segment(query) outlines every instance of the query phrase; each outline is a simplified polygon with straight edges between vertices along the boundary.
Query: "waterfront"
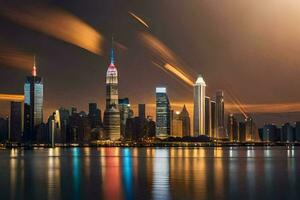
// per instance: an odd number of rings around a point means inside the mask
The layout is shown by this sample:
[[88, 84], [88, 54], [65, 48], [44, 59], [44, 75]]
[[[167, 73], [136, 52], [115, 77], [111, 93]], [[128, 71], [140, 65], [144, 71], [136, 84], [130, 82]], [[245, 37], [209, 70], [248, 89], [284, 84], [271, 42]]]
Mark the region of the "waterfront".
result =
[[62, 148], [27, 150], [16, 149], [0, 151], [0, 191], [2, 199], [142, 199], [266, 199], [297, 199], [300, 193], [298, 189], [300, 185], [300, 147], [225, 147], [211, 148], [207, 147], [193, 148], [119, 148], [115, 147], [107, 148]]

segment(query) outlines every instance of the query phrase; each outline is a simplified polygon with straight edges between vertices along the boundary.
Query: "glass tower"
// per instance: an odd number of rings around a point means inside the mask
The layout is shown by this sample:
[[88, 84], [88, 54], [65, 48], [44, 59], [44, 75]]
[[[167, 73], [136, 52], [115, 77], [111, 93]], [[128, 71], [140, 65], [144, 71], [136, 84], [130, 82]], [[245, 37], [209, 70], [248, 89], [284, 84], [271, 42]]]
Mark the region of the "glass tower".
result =
[[169, 99], [167, 95], [166, 88], [164, 87], [157, 87], [156, 90], [156, 137], [162, 138], [166, 138], [170, 136], [170, 127], [171, 123], [170, 118], [170, 104]]
[[37, 76], [36, 71], [36, 67], [34, 63], [32, 74], [32, 76], [27, 76], [24, 86], [24, 97], [25, 95], [24, 104], [24, 140], [27, 142], [31, 142], [36, 140], [36, 131], [39, 125], [43, 123], [43, 80], [42, 78]]

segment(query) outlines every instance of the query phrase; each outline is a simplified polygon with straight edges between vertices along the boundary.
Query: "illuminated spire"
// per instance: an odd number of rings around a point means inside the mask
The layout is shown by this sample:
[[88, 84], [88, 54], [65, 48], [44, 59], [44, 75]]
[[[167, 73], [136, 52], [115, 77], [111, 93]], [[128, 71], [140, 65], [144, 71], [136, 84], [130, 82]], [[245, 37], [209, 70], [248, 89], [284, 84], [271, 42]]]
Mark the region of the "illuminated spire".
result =
[[112, 36], [111, 50], [110, 60], [110, 64], [113, 65], [115, 64], [114, 48], [113, 49], [114, 40]]
[[32, 76], [35, 76], [33, 77], [37, 76], [36, 62], [36, 58], [34, 54], [34, 63], [32, 72]]

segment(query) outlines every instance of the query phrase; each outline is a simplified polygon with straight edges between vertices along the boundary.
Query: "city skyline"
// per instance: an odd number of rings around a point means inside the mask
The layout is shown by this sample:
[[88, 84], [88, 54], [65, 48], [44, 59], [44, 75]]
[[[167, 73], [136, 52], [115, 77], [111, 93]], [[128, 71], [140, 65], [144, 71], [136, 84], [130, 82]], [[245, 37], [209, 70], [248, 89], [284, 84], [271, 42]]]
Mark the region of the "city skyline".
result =
[[[190, 32], [186, 35], [175, 32], [171, 33], [162, 27], [161, 21], [167, 24], [167, 28], [185, 28], [190, 31], [193, 26], [189, 23], [184, 24], [180, 21], [176, 25], [165, 17], [178, 8], [183, 15], [190, 19], [186, 12], [196, 3], [190, 1], [186, 7], [179, 8], [180, 3], [171, 6], [169, 10], [164, 8], [169, 5], [163, 4], [156, 10], [160, 17], [155, 17], [151, 11], [146, 9], [146, 5], [154, 7], [152, 3], [140, 3], [138, 9], [130, 2], [123, 8], [118, 7], [119, 11], [114, 10], [114, 5], [117, 1], [111, 3], [105, 2], [100, 6], [93, 1], [89, 6], [95, 6], [100, 10], [104, 10], [102, 19], [94, 19], [94, 12], [87, 13], [89, 7], [81, 6], [80, 2], [72, 4], [64, 2], [50, 4], [45, 1], [45, 6], [64, 9], [96, 29], [105, 37], [107, 44], [113, 34], [119, 43], [117, 51], [121, 52], [117, 62], [122, 66], [119, 70], [123, 74], [120, 78], [120, 83], [127, 82], [125, 86], [121, 86], [119, 95], [129, 97], [133, 105], [140, 103], [148, 104], [154, 101], [153, 88], [161, 84], [168, 88], [170, 98], [175, 105], [179, 102], [187, 105], [192, 102], [192, 90], [186, 84], [167, 74], [153, 65], [151, 55], [139, 41], [138, 31], [149, 31], [127, 13], [129, 9], [146, 22], [150, 28], [150, 33], [157, 38], [173, 51], [173, 55], [184, 63], [181, 67], [194, 77], [200, 72], [206, 77], [208, 85], [208, 96], [212, 96], [217, 89], [224, 89], [226, 102], [231, 103], [230, 95], [226, 95], [228, 90], [241, 101], [248, 112], [259, 111], [265, 113], [276, 112], [299, 111], [298, 94], [294, 92], [297, 84], [296, 77], [288, 77], [289, 81], [285, 81], [280, 84], [271, 80], [287, 79], [287, 71], [272, 66], [270, 76], [274, 78], [265, 82], [259, 70], [267, 71], [271, 65], [293, 65], [280, 58], [278, 64], [273, 64], [274, 56], [265, 56], [263, 47], [259, 47], [256, 57], [252, 55], [255, 43], [246, 42], [248, 49], [236, 44], [230, 34], [241, 29], [234, 23], [226, 29], [226, 33], [223, 37], [216, 35], [217, 31], [208, 26], [208, 30], [196, 27], [195, 34], [200, 32], [201, 37], [193, 44], [194, 33]], [[56, 39], [42, 32], [36, 31], [17, 23], [6, 16], [1, 15], [0, 23], [8, 27], [0, 33], [3, 35], [1, 42], [5, 44], [4, 52], [11, 50], [15, 53], [23, 52], [27, 55], [37, 54], [40, 74], [44, 77], [47, 84], [45, 90], [48, 95], [45, 102], [45, 113], [49, 114], [58, 107], [62, 106], [66, 107], [77, 106], [79, 110], [87, 110], [88, 102], [97, 102], [103, 110], [105, 101], [101, 100], [105, 94], [99, 89], [105, 83], [102, 75], [105, 71], [106, 63], [108, 59], [107, 51], [103, 49], [103, 54], [99, 56]], [[14, 68], [2, 59], [2, 73], [0, 89], [2, 93], [15, 93], [20, 94], [22, 90], [19, 86], [31, 69], [32, 58], [24, 59], [20, 70]], [[253, 3], [246, 2], [225, 6], [223, 11], [213, 16], [205, 11], [195, 17], [203, 22], [203, 28], [209, 22], [214, 22], [222, 27], [222, 15], [229, 14], [225, 21], [233, 20], [237, 13], [234, 9], [245, 6], [253, 7]], [[275, 36], [267, 39], [265, 43], [269, 48], [275, 41], [283, 46], [284, 57], [291, 47], [296, 48], [290, 41], [285, 42], [283, 35], [277, 35], [282, 40], [275, 40]], [[268, 3], [263, 3], [266, 16], [270, 16], [273, 10], [288, 9], [296, 2], [288, 6], [275, 3], [267, 8]], [[258, 22], [257, 26], [247, 28], [248, 35], [256, 36], [262, 23], [270, 23], [269, 18], [265, 18], [265, 21]], [[226, 39], [234, 43], [225, 60], [220, 54], [225, 51]], [[215, 14], [214, 5], [199, 3], [199, 10], [208, 9]], [[243, 60], [235, 60], [231, 55], [242, 47]], [[9, 112], [8, 103], [0, 103], [1, 114], [6, 116]], [[244, 21], [253, 23], [252, 13], [246, 12]], [[255, 90], [251, 90], [250, 80], [262, 86]], [[135, 82], [143, 82], [144, 90], [137, 88]], [[263, 39], [270, 35], [265, 29], [260, 35]], [[214, 39], [216, 48], [208, 43], [209, 39]], [[123, 27], [130, 27], [129, 32], [124, 32]], [[185, 43], [175, 40], [180, 36]], [[14, 81], [7, 80], [13, 73]], [[273, 53], [277, 54], [278, 49], [276, 44]], [[245, 36], [241, 34], [237, 39], [242, 40]], [[285, 28], [291, 25], [279, 23]], [[293, 18], [292, 14], [285, 16], [289, 19]], [[279, 94], [277, 91], [271, 92], [274, 88], [278, 88]], [[218, 57], [219, 62], [214, 61], [214, 57]], [[87, 88], [91, 88], [91, 91], [100, 91], [91, 93]], [[17, 37], [18, 44], [12, 39]], [[267, 64], [260, 64], [261, 59]], [[69, 92], [65, 93], [63, 88], [66, 88]], [[224, 77], [219, 77], [218, 74], [224, 74]], [[122, 27], [118, 27], [119, 23], [123, 23]], [[56, 95], [62, 97], [57, 100]], [[262, 14], [259, 9], [257, 14]], [[110, 45], [105, 45], [107, 50]], [[200, 55], [195, 57], [195, 52]], [[295, 72], [289, 76], [295, 76]], [[275, 16], [280, 17], [280, 13]], [[189, 49], [197, 49], [193, 51]]]

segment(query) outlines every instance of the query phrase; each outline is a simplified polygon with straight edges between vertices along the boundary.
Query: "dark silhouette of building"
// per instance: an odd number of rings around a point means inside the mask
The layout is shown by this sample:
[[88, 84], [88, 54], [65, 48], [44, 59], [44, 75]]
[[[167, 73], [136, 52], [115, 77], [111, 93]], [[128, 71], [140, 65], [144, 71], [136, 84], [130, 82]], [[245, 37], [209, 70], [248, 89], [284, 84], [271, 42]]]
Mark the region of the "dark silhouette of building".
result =
[[294, 142], [294, 131], [293, 127], [289, 124], [291, 123], [285, 123], [282, 127], [280, 141], [283, 142]]
[[89, 103], [89, 111], [88, 115], [91, 122], [91, 124], [92, 128], [96, 128], [101, 127], [102, 123], [101, 116], [101, 110], [98, 108], [96, 103]]
[[216, 124], [217, 138], [225, 138], [227, 137], [224, 124], [224, 119], [225, 121], [224, 114], [224, 92], [222, 90], [218, 90], [216, 94]]
[[3, 142], [8, 140], [8, 128], [9, 130], [8, 126], [9, 120], [8, 118], [4, 119], [5, 118], [0, 118], [0, 142]]
[[238, 142], [239, 140], [238, 128], [238, 124], [233, 114], [229, 114], [228, 118], [227, 127], [227, 132], [229, 137], [229, 141], [232, 142]]
[[11, 102], [10, 123], [9, 140], [12, 142], [21, 142], [22, 138], [22, 103], [20, 102]]
[[216, 103], [215, 101], [211, 101], [211, 134], [213, 138], [216, 138]]
[[119, 104], [120, 118], [121, 134], [122, 138], [126, 137], [125, 136], [126, 124], [127, 119], [134, 117], [133, 116], [133, 112], [131, 108], [130, 103], [128, 98], [122, 98], [124, 99], [119, 99]]
[[211, 130], [211, 108], [210, 97], [207, 97], [206, 95], [205, 100], [205, 135], [209, 137], [212, 137]]
[[138, 116], [143, 119], [147, 118], [146, 117], [146, 113], [145, 115], [146, 110], [145, 106], [146, 108], [145, 104], [138, 104]]
[[189, 114], [187, 110], [185, 105], [184, 104], [182, 111], [180, 113], [180, 118], [182, 121], [182, 137], [189, 136], [191, 135], [191, 132], [190, 127], [191, 127]]

